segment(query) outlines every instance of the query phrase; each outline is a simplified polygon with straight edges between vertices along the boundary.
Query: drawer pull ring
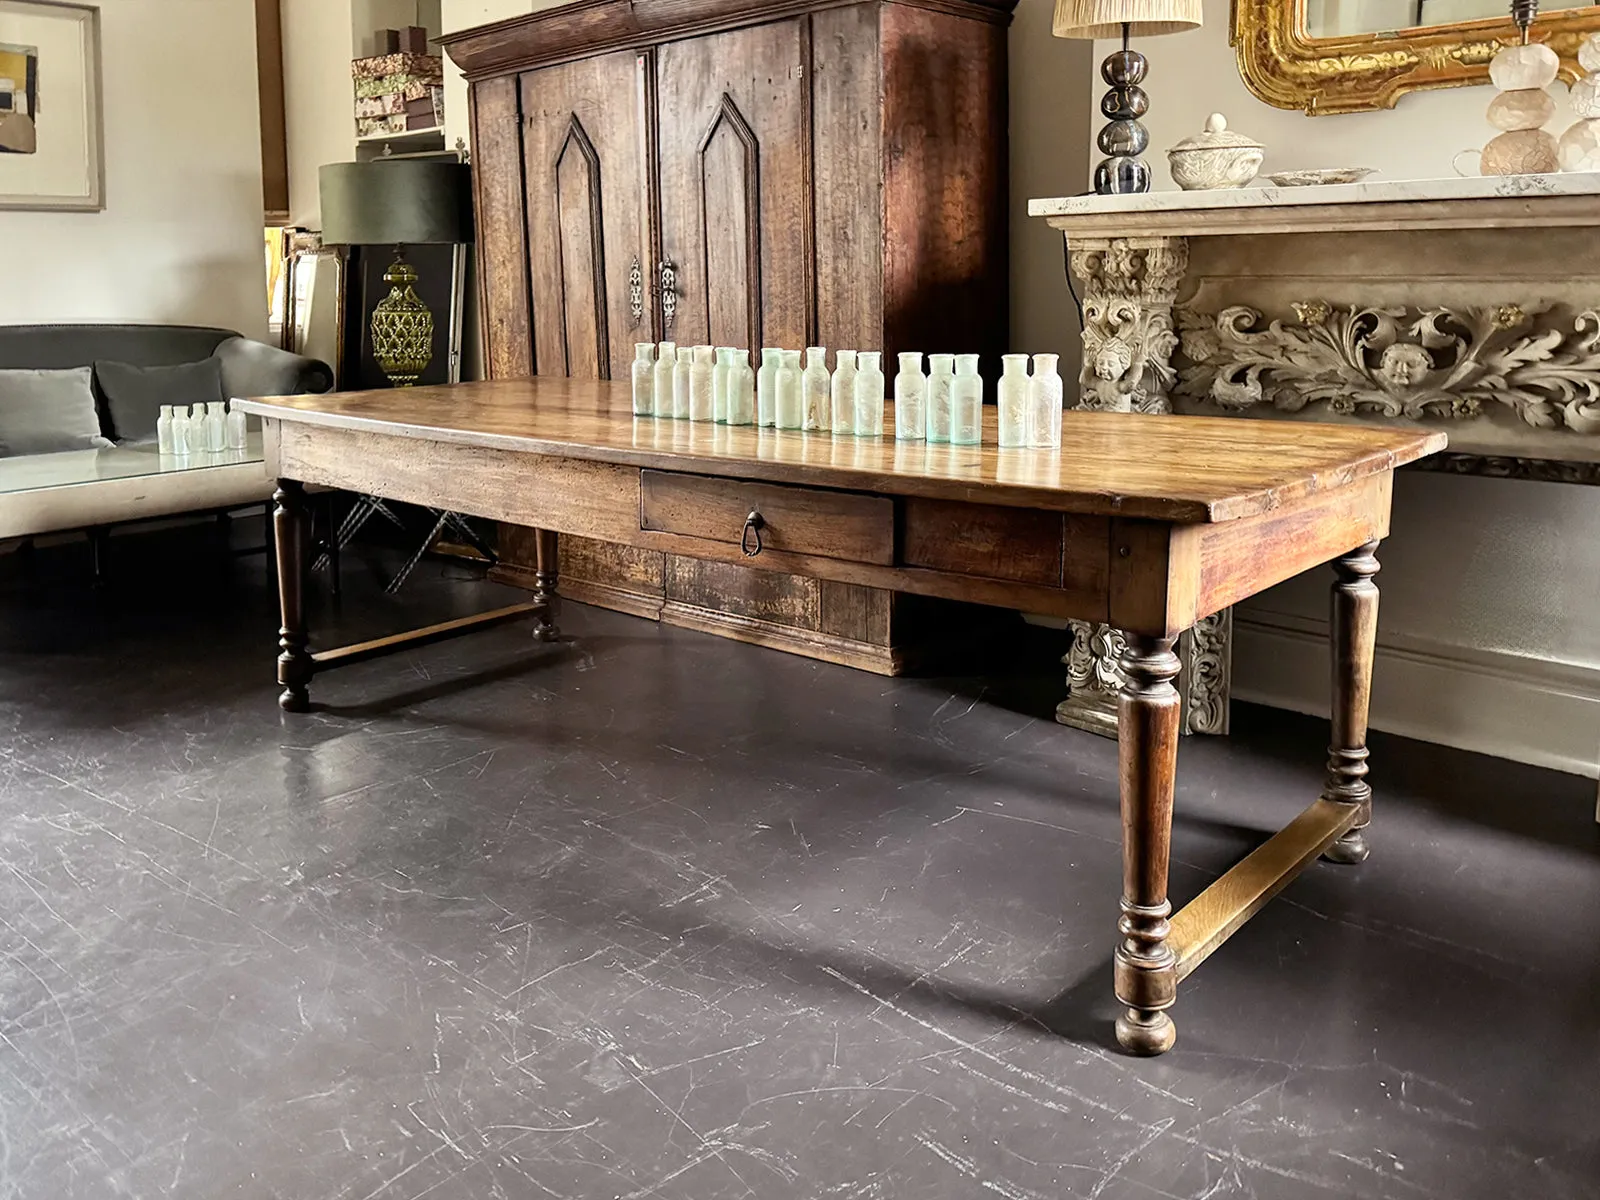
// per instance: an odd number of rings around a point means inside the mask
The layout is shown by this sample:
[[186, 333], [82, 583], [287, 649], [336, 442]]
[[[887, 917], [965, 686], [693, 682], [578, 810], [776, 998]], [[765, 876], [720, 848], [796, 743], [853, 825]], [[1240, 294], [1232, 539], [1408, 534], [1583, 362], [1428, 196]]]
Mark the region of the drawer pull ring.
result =
[[760, 554], [763, 548], [761, 532], [765, 525], [764, 519], [758, 511], [752, 510], [746, 518], [741, 536], [740, 547], [745, 557], [753, 558]]

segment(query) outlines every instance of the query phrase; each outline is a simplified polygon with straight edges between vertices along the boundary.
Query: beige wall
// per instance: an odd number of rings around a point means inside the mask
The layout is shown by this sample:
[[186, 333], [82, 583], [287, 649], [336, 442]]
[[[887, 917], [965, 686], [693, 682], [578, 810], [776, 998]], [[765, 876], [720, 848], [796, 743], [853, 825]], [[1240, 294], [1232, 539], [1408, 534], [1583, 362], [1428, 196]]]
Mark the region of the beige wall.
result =
[[312, 229], [321, 229], [317, 174], [320, 165], [355, 159], [355, 132], [351, 70], [353, 51], [351, 0], [281, 0], [283, 34], [291, 224]]
[[141, 321], [221, 325], [258, 337], [266, 333], [261, 164], [253, 7], [247, 3], [218, 3], [213, 0], [101, 0], [107, 208], [99, 213], [0, 212], [0, 238], [11, 286], [0, 291], [0, 323]]
[[[1600, 748], [1600, 623], [1593, 619], [1594, 598], [1600, 595], [1600, 489], [1403, 473], [1396, 488], [1393, 536], [1379, 555], [1384, 563], [1380, 661], [1374, 694], [1374, 724], [1437, 741], [1594, 775]], [[1392, 111], [1314, 118], [1265, 106], [1244, 90], [1228, 40], [1229, 0], [1205, 0], [1205, 28], [1140, 42], [1149, 59], [1151, 160], [1160, 188], [1171, 188], [1163, 150], [1202, 126], [1206, 113], [1220, 109], [1234, 127], [1267, 145], [1266, 169], [1360, 164], [1376, 167], [1386, 179], [1448, 176], [1457, 150], [1482, 145], [1493, 132], [1482, 117], [1493, 91], [1477, 87], [1408, 95]], [[1323, 711], [1325, 590], [1321, 579], [1303, 577], [1241, 607], [1235, 676], [1235, 694], [1305, 711]], [[1554, 130], [1571, 121], [1562, 94]], [[1102, 89], [1097, 78], [1082, 84], [1096, 98]]]

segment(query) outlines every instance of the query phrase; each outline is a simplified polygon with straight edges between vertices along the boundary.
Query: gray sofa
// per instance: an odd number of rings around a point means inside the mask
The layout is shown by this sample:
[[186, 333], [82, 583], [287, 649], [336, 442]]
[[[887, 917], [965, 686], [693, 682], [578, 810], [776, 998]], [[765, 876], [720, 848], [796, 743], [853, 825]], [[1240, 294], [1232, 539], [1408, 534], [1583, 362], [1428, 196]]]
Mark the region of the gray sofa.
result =
[[[115, 422], [97, 374], [91, 383], [101, 434], [90, 446], [39, 453], [0, 453], [0, 538], [15, 538], [68, 530], [95, 528], [201, 511], [220, 511], [267, 502], [274, 486], [260, 459], [258, 434], [249, 449], [180, 461], [158, 454], [155, 439], [156, 394], [144, 397], [151, 403], [130, 408], [123, 405]], [[224, 397], [321, 393], [334, 387], [333, 371], [327, 364], [248, 339], [226, 329], [167, 325], [0, 325], [0, 371], [61, 371], [110, 363], [139, 368], [174, 367], [216, 359]], [[4, 376], [0, 376], [0, 405], [5, 405]]]

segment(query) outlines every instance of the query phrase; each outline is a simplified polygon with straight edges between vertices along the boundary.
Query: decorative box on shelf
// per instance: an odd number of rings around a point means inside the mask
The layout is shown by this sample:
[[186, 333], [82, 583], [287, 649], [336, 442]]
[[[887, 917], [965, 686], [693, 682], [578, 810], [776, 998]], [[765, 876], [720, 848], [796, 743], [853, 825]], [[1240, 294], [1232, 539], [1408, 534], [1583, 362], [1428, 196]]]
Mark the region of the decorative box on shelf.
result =
[[398, 53], [353, 60], [354, 102], [358, 137], [399, 133], [442, 126], [443, 66], [440, 56], [409, 53]]

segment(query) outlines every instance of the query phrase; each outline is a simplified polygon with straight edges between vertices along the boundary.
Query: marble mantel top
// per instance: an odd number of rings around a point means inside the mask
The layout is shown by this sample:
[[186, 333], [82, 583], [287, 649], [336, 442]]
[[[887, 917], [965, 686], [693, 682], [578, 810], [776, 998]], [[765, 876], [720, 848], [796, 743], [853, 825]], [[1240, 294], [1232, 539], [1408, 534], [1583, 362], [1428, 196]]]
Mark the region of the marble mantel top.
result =
[[1455, 229], [1544, 226], [1600, 226], [1600, 173], [1564, 174], [1385, 181], [1314, 187], [1259, 186], [1208, 191], [1158, 191], [1136, 195], [1104, 196], [1092, 195], [1030, 200], [1028, 213], [1075, 237], [1185, 236], [1422, 229]]

